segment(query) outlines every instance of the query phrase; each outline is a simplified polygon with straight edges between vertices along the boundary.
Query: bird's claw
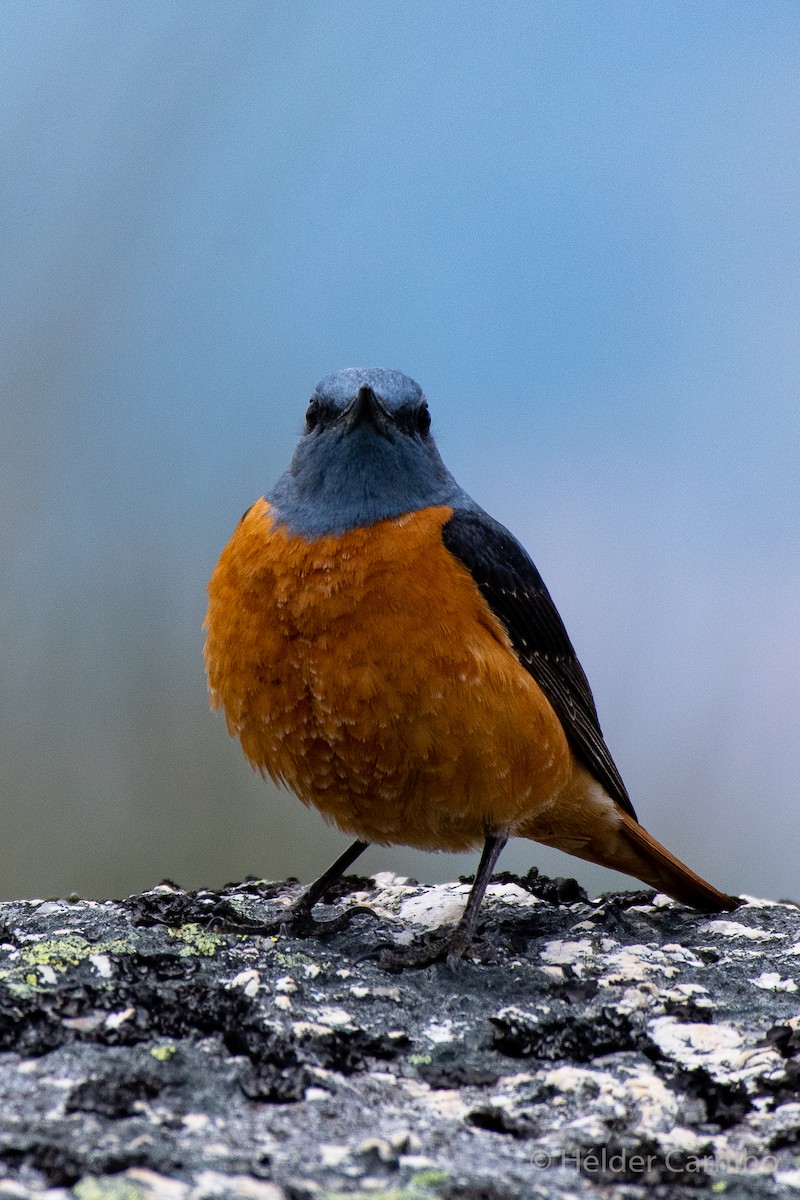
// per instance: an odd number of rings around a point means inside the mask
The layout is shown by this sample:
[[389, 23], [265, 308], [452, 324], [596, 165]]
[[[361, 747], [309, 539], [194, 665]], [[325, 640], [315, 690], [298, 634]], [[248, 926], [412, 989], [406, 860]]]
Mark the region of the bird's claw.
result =
[[492, 948], [485, 943], [473, 941], [458, 927], [450, 935], [444, 935], [435, 933], [424, 940], [405, 946], [393, 946], [382, 949], [378, 956], [378, 965], [384, 970], [391, 972], [398, 972], [408, 969], [420, 969], [444, 960], [449, 967], [456, 967], [467, 954], [481, 961], [492, 960], [495, 956]]
[[299, 937], [326, 937], [331, 936], [349, 927], [355, 917], [365, 915], [377, 920], [379, 915], [372, 909], [363, 905], [354, 905], [343, 910], [338, 916], [325, 920], [319, 920], [312, 918], [309, 912], [298, 912], [296, 920], [281, 922], [281, 933]]
[[301, 938], [316, 937], [323, 938], [331, 936], [347, 928], [356, 916], [365, 914], [377, 920], [377, 914], [371, 909], [362, 905], [348, 907], [335, 917], [327, 920], [317, 920], [312, 917], [309, 909], [300, 903], [288, 907], [282, 915], [267, 921], [259, 921], [238, 912], [233, 918], [228, 914], [220, 920], [219, 913], [212, 920], [216, 930], [250, 934], [258, 936], [291, 936]]

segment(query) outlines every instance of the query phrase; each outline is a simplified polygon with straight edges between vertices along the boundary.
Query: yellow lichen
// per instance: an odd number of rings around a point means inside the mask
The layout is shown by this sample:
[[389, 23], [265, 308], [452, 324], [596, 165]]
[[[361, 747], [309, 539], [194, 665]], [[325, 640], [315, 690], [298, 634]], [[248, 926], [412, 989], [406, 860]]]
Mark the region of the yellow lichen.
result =
[[171, 937], [182, 940], [185, 944], [179, 952], [182, 957], [197, 955], [212, 957], [220, 947], [224, 945], [224, 938], [202, 927], [196, 923], [188, 923], [179, 927], [170, 927], [168, 931]]
[[150, 1053], [158, 1062], [167, 1062], [176, 1053], [177, 1047], [173, 1044], [166, 1044], [164, 1045], [155, 1046], [150, 1049]]

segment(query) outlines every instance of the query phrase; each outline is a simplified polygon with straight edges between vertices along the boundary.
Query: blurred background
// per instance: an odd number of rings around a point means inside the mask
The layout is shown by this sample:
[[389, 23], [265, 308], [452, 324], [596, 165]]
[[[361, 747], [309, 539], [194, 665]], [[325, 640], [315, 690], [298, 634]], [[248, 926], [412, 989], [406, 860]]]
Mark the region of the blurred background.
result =
[[[241, 513], [287, 466], [313, 384], [326, 373], [352, 364], [401, 368], [427, 391], [442, 455], [461, 483], [528, 546], [552, 592], [592, 683], [605, 733], [646, 827], [721, 888], [797, 899], [800, 700], [800, 133], [800, 7], [787, 3], [538, 2], [237, 0], [227, 4], [197, 0], [5, 0], [0, 41], [0, 423], [0, 895], [121, 895], [170, 877], [189, 887], [255, 875], [311, 879], [348, 841], [251, 772], [220, 716], [208, 712], [201, 651], [206, 579]], [[506, 851], [503, 868], [575, 875], [593, 892], [631, 881], [526, 842]], [[474, 869], [476, 858], [371, 848], [356, 870], [393, 869], [431, 881]]]

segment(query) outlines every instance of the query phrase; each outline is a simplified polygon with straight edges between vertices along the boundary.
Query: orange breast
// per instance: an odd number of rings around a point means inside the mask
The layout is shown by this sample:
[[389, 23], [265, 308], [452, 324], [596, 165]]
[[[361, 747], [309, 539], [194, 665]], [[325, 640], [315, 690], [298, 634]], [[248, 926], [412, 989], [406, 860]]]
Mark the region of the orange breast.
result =
[[481, 843], [487, 830], [513, 830], [552, 800], [570, 777], [570, 755], [561, 725], [541, 690], [517, 661], [504, 630], [488, 608], [467, 570], [445, 550], [440, 532], [452, 510], [433, 508], [309, 542], [276, 525], [263, 498], [245, 515], [221, 557], [209, 584], [206, 656], [212, 706], [224, 708], [231, 732], [238, 735], [250, 763], [288, 787], [346, 832], [370, 842], [407, 844], [429, 849], [463, 850]]

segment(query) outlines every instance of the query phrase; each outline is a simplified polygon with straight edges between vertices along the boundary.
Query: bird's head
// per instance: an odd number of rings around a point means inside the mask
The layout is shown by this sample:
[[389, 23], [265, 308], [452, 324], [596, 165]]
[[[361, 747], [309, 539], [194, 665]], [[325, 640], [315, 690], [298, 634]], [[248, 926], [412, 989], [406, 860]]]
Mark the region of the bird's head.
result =
[[418, 384], [398, 371], [360, 368], [344, 370], [326, 377], [316, 386], [308, 404], [305, 427], [290, 466], [269, 497], [278, 519], [296, 532], [309, 536], [334, 533], [433, 505], [451, 503], [461, 491], [443, 463], [430, 431], [431, 421], [427, 401]]
[[325, 436], [332, 431], [336, 437], [353, 436], [370, 438], [375, 434], [392, 443], [401, 438], [428, 439], [431, 424], [427, 401], [418, 384], [400, 372], [376, 369], [348, 369], [327, 377], [318, 384], [309, 402], [306, 417], [306, 435]]

